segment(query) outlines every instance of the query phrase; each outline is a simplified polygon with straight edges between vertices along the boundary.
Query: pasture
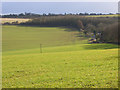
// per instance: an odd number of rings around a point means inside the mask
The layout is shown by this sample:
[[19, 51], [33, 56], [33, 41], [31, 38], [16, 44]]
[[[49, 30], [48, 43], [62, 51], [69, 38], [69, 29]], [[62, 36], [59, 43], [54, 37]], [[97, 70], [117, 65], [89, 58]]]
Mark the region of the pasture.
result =
[[42, 28], [38, 27], [31, 27], [17, 26], [5, 25], [4, 24], [2, 33], [3, 35], [3, 43], [2, 41], [3, 47], [3, 51], [9, 50], [26, 49], [39, 48], [41, 43], [44, 46], [42, 47], [51, 46], [55, 46], [66, 45], [76, 43], [84, 43], [86, 42], [87, 44], [87, 39], [79, 37], [74, 37], [77, 36], [78, 32], [77, 31], [71, 32], [72, 31], [67, 31], [66, 32], [67, 28], [51, 27], [53, 28], [41, 27]]
[[[65, 28], [53, 27], [31, 27], [15, 26], [11, 26], [3, 25], [2, 35], [3, 39], [3, 46], [2, 67], [2, 87], [5, 88], [59, 88], [117, 88], [118, 86], [118, 47], [117, 45], [109, 44], [88, 44], [87, 39], [82, 37], [77, 37], [78, 33], [77, 31], [70, 31]], [[40, 44], [42, 44], [42, 53], [40, 53]]]

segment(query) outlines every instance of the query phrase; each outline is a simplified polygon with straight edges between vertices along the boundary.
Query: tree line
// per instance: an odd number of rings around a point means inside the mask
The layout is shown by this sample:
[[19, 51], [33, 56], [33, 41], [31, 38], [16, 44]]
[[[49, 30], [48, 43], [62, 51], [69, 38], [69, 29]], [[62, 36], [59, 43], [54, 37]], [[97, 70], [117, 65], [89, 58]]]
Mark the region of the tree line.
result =
[[[26, 13], [15, 14], [1, 15], [0, 17], [5, 18], [34, 18], [44, 16], [59, 16], [72, 15], [84, 16], [89, 15], [113, 15], [113, 13], [104, 14], [102, 13], [77, 13], [75, 14], [71, 13], [57, 14], [52, 13], [44, 14], [46, 13], [40, 14], [30, 13], [24, 12]], [[120, 13], [115, 13], [118, 14]]]

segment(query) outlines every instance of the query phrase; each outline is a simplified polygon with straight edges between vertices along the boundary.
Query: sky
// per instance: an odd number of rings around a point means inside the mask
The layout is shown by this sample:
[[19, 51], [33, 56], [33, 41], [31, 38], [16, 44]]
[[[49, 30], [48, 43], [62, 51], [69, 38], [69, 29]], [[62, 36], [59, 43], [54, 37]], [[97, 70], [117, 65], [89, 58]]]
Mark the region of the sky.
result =
[[120, 0], [0, 0], [3, 2], [118, 2]]
[[52, 13], [59, 14], [63, 13], [61, 14], [68, 13], [86, 13], [84, 12], [91, 13], [116, 13], [118, 12], [118, 8], [117, 4], [119, 3], [116, 2], [3, 2], [2, 5], [2, 14], [14, 14], [12, 13], [17, 14], [26, 12], [30, 13], [28, 12], [32, 13], [41, 14], [46, 13], [44, 14]]
[[[61, 12], [61, 10], [59, 9], [58, 10], [60, 10], [58, 12], [54, 10], [56, 10], [55, 8], [58, 8], [60, 7], [56, 7], [58, 6], [56, 5], [61, 6], [59, 5], [58, 4], [54, 5], [55, 6], [48, 5], [47, 7], [43, 7], [41, 4], [41, 7], [39, 6], [40, 9], [43, 9], [39, 12], [37, 8], [39, 7], [35, 5], [34, 5], [30, 7], [29, 5], [31, 4], [25, 4], [28, 6], [24, 7], [26, 6], [22, 7], [20, 5], [22, 4], [15, 4], [17, 5], [13, 4], [8, 4], [7, 2], [101, 2], [99, 3], [104, 2], [114, 2], [118, 3], [118, 1], [120, 1], [120, 0], [4, 0], [0, 0], [0, 12], [2, 14], [17, 13], [29, 12], [42, 13], [49, 13], [51, 12], [56, 13], [60, 12], [58, 13], [62, 13], [68, 12], [68, 13], [73, 12], [73, 13], [77, 12], [75, 13], [82, 12], [89, 12], [87, 13], [91, 12], [104, 13], [110, 13], [108, 12], [114, 13], [118, 12], [118, 5], [116, 4], [112, 5], [112, 7], [108, 5], [107, 6], [106, 8], [104, 5], [102, 5], [96, 4], [100, 7], [95, 6], [91, 6], [89, 5], [86, 7], [85, 8], [81, 7], [80, 7], [73, 5], [71, 5], [75, 7], [76, 8], [71, 8], [69, 5], [62, 7], [61, 8], [63, 11], [64, 12]], [[68, 8], [70, 7], [71, 11], [64, 8]], [[1, 4], [3, 2], [5, 3], [6, 2], [6, 4]], [[82, 6], [86, 6], [85, 4]], [[29, 10], [27, 9], [29, 6]], [[53, 10], [53, 8], [50, 7], [54, 7], [54, 8]], [[19, 7], [16, 6], [18, 5]], [[75, 11], [72, 10], [74, 9]], [[82, 10], [77, 10], [80, 9]], [[11, 6], [12, 5], [14, 6]]]

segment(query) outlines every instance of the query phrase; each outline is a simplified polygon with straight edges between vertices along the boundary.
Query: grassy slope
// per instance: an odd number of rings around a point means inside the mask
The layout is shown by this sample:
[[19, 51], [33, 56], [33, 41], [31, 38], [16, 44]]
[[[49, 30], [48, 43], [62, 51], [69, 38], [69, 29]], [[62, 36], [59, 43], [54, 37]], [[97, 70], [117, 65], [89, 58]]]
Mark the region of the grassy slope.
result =
[[[42, 33], [39, 37], [49, 37], [47, 36], [54, 33], [51, 31], [53, 30], [55, 34], [55, 32], [60, 34], [60, 40], [62, 39], [62, 41], [65, 39], [64, 43], [67, 45], [65, 45], [61, 43], [59, 43], [60, 46], [54, 42], [54, 47], [49, 47], [53, 46], [53, 42], [52, 45], [51, 45], [49, 41], [50, 40], [54, 39], [56, 36], [56, 40], [58, 36], [57, 34], [53, 39], [52, 35], [48, 38], [49, 40], [45, 40], [47, 44], [46, 47], [43, 47], [43, 52], [41, 55], [39, 47], [35, 47], [34, 45], [31, 45], [32, 49], [26, 49], [26, 43], [25, 44], [23, 49], [17, 49], [19, 44], [17, 44], [8, 48], [4, 46], [3, 47], [4, 52], [3, 53], [3, 84], [3, 88], [12, 87], [40, 87], [38, 88], [45, 87], [62, 87], [62, 88], [66, 87], [73, 88], [78, 87], [82, 88], [89, 87], [101, 88], [110, 87], [114, 88], [118, 87], [117, 81], [118, 75], [118, 52], [117, 47], [116, 45], [108, 44], [81, 44], [75, 43], [77, 44], [71, 44], [73, 43], [70, 38], [67, 43], [65, 38], [64, 38], [63, 39], [64, 34], [68, 36], [68, 37], [71, 36], [71, 32], [67, 32], [62, 29], [58, 28], [33, 28], [28, 32], [28, 30], [32, 28], [28, 26], [26, 30], [25, 27], [8, 26], [4, 26], [3, 29], [3, 43], [7, 42], [10, 46], [12, 44], [7, 41], [14, 39], [14, 42], [18, 42], [16, 41], [18, 40], [22, 42], [24, 36], [26, 42], [28, 38], [26, 38], [31, 36], [31, 40], [32, 38], [33, 40], [36, 35], [38, 37], [36, 34], [34, 35], [35, 32], [40, 33], [38, 34]], [[18, 37], [18, 35], [15, 36], [16, 32], [22, 33], [26, 33], [24, 34], [23, 34], [22, 38], [15, 38], [13, 37]], [[25, 31], [29, 33], [33, 33], [33, 34], [29, 36]], [[36, 41], [33, 43], [37, 45]], [[11, 37], [7, 36], [11, 34]], [[40, 39], [38, 40], [44, 40], [42, 39], [44, 38]]]
[[3, 51], [13, 50], [20, 49], [39, 48], [41, 43], [44, 47], [48, 46], [52, 46], [65, 45], [75, 43], [73, 42], [75, 39], [76, 43], [81, 43], [85, 42], [85, 40], [83, 41], [79, 41], [83, 38], [75, 38], [74, 35], [75, 34], [79, 33], [77, 32], [72, 32], [64, 31], [67, 29], [63, 28], [51, 28], [41, 27], [43, 28], [35, 27], [28, 27], [12, 26], [3, 26], [3, 33], [2, 31], [3, 37]]

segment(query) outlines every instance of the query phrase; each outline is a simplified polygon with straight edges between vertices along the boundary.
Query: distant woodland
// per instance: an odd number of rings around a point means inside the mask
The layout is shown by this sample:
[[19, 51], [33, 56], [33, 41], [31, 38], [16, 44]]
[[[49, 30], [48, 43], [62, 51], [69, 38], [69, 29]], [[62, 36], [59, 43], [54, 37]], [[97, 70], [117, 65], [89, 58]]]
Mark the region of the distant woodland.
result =
[[[1, 15], [2, 18], [34, 18], [44, 16], [60, 16], [73, 15], [83, 16], [92, 15], [115, 15], [112, 13], [107, 14], [99, 13], [78, 13], [74, 14], [70, 13], [58, 14], [51, 13], [45, 14], [46, 13], [40, 14], [30, 13], [24, 12], [26, 13], [14, 14]], [[118, 14], [120, 13], [115, 13]]]

